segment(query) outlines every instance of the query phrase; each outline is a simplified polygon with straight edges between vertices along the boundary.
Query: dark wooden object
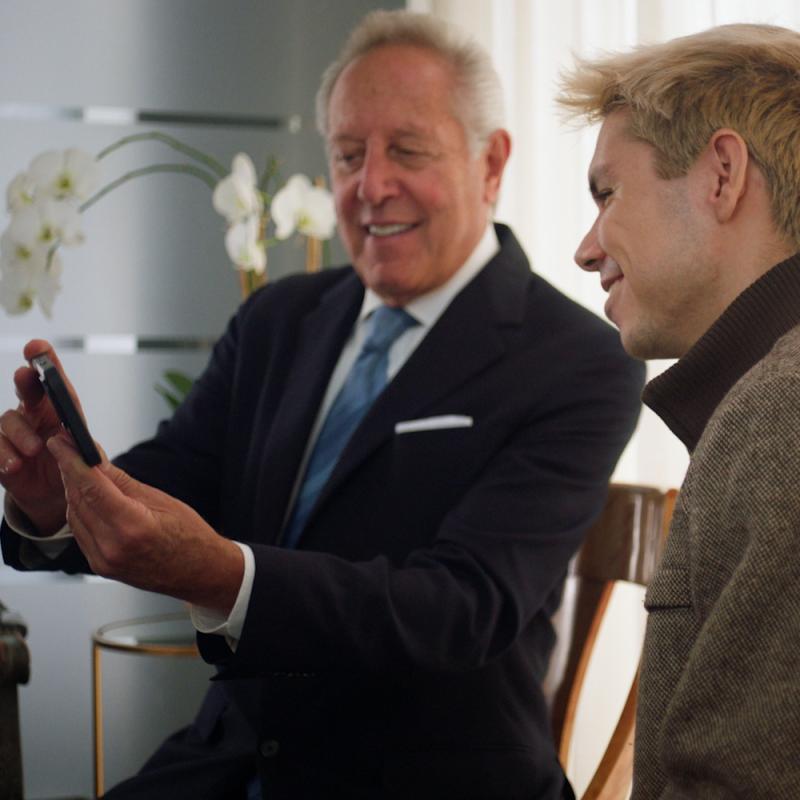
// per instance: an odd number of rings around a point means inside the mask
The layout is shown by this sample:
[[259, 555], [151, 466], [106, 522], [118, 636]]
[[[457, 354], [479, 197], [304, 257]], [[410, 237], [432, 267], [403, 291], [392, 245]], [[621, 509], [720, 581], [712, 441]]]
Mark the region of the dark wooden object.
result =
[[18, 685], [28, 683], [30, 675], [30, 664], [29, 653], [25, 640], [27, 631], [24, 622], [0, 603], [0, 776], [0, 800], [23, 800], [23, 785], [18, 702]]
[[[551, 714], [554, 736], [563, 762], [568, 752], [580, 691], [600, 625], [616, 581], [627, 581], [647, 586], [652, 577], [665, 542], [676, 494], [674, 490], [664, 493], [653, 487], [612, 483], [604, 511], [589, 532], [580, 550], [569, 566], [570, 586], [555, 620], [559, 640], [546, 684], [551, 696]], [[638, 679], [635, 677], [621, 715], [603, 758], [582, 800], [606, 800], [626, 796], [632, 770], [632, 747]]]

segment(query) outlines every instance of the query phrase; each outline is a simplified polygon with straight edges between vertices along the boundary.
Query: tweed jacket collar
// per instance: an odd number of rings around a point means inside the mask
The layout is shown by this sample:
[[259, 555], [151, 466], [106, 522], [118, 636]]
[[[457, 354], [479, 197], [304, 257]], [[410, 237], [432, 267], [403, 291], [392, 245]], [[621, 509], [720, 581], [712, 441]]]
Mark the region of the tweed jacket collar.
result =
[[775, 266], [741, 293], [711, 327], [677, 363], [647, 384], [642, 396], [643, 402], [653, 410], [692, 453], [709, 419], [726, 394], [741, 377], [770, 351], [777, 340], [800, 322], [800, 252]]

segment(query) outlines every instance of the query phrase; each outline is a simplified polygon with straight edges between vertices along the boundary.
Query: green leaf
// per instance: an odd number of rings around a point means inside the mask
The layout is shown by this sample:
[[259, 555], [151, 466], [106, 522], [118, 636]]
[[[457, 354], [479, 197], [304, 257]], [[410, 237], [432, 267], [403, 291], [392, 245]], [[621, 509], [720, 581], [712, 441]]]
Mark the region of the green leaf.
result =
[[157, 382], [154, 386], [155, 390], [164, 398], [173, 413], [188, 394], [194, 382], [194, 380], [182, 372], [175, 370], [168, 370], [163, 373], [163, 379], [168, 385], [167, 387]]
[[179, 371], [175, 370], [167, 370], [164, 374], [165, 379], [183, 398], [187, 395], [194, 383], [194, 379]]
[[154, 384], [154, 389], [164, 398], [172, 412], [174, 412], [180, 404], [181, 399], [159, 384]]

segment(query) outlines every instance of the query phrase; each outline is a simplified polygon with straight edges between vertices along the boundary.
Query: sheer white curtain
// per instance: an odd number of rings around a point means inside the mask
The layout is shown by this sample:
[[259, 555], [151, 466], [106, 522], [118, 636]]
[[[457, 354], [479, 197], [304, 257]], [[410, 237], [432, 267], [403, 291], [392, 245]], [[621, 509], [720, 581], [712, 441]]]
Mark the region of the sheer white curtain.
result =
[[[409, 0], [407, 6], [413, 10], [433, 12], [466, 28], [491, 51], [507, 94], [508, 125], [515, 143], [496, 217], [511, 224], [532, 259], [534, 269], [570, 296], [601, 315], [605, 297], [595, 276], [584, 274], [575, 265], [571, 256], [595, 214], [587, 189], [586, 172], [594, 146], [596, 130], [573, 131], [560, 122], [553, 102], [559, 71], [570, 66], [574, 55], [586, 56], [683, 35], [715, 25], [736, 22], [766, 22], [800, 29], [800, 2], [794, 0], [530, 0]], [[615, 480], [646, 483], [665, 488], [680, 485], [688, 459], [685, 450], [654, 414], [645, 408], [636, 434], [618, 467]], [[651, 378], [669, 364], [659, 361], [647, 365]]]

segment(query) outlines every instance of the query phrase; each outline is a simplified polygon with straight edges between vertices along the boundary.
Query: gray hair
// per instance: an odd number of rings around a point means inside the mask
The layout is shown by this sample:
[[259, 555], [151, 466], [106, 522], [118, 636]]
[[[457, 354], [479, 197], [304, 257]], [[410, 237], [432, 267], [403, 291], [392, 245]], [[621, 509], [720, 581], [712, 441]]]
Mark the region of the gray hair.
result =
[[319, 132], [326, 139], [328, 131], [328, 107], [337, 79], [348, 65], [371, 50], [388, 45], [411, 45], [429, 50], [438, 55], [451, 66], [455, 74], [454, 113], [462, 124], [472, 151], [476, 152], [493, 131], [504, 126], [504, 103], [502, 86], [488, 53], [475, 41], [459, 29], [432, 15], [401, 11], [378, 10], [368, 13], [350, 35], [335, 61], [324, 71], [316, 99], [316, 121]]

